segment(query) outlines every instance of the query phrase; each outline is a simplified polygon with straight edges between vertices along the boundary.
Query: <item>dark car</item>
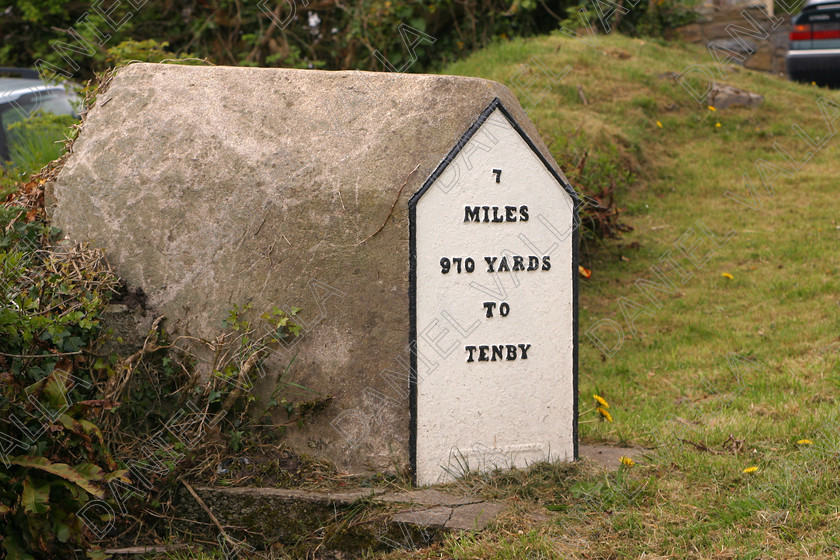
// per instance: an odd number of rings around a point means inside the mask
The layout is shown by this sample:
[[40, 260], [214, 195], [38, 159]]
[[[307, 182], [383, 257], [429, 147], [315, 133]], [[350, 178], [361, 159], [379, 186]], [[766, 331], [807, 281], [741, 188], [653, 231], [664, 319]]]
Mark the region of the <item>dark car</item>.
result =
[[840, 86], [840, 0], [809, 0], [804, 6], [801, 12], [793, 18], [790, 36], [790, 49], [786, 58], [787, 71], [791, 80], [830, 86]]
[[78, 118], [76, 107], [80, 105], [78, 96], [62, 84], [49, 84], [40, 79], [37, 72], [33, 70], [13, 68], [0, 68], [0, 164], [9, 161], [13, 156], [15, 136], [10, 129], [14, 124], [40, 111], [47, 114], [68, 115]]

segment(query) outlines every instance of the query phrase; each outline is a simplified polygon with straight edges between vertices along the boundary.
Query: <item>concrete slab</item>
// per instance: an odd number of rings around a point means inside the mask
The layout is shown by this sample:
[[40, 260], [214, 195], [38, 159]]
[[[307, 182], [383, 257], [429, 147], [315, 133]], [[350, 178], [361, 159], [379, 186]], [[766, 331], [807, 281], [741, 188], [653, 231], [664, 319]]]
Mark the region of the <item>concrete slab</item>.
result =
[[439, 505], [453, 507], [477, 503], [483, 501], [474, 497], [457, 496], [432, 489], [424, 489], [401, 493], [390, 493], [376, 498], [376, 501], [399, 503], [412, 503], [425, 506], [437, 506]]
[[449, 530], [478, 531], [483, 530], [488, 524], [496, 519], [506, 508], [501, 504], [490, 502], [479, 503], [466, 505], [453, 508], [451, 517], [444, 527]]
[[617, 470], [621, 464], [620, 457], [625, 456], [635, 460], [644, 453], [644, 449], [627, 447], [618, 447], [603, 445], [579, 445], [579, 457], [591, 459], [599, 464], [607, 470]]

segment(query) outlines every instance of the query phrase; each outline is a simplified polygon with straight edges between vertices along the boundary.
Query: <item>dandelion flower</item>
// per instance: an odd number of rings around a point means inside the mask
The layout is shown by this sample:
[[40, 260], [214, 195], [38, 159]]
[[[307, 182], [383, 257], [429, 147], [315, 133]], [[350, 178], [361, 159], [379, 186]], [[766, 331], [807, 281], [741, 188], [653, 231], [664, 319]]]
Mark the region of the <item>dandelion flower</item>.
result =
[[601, 397], [601, 396], [597, 395], [593, 395], [594, 400], [599, 404], [605, 409], [609, 409], [610, 407], [606, 400]]
[[610, 413], [605, 409], [599, 406], [596, 410], [603, 416], [605, 420], [611, 423], [613, 420]]
[[708, 106], [708, 109], [714, 112], [716, 112], [716, 108], [713, 106]]
[[716, 128], [718, 128], [722, 126], [721, 123], [717, 122], [715, 125]]
[[727, 273], [722, 273], [722, 276], [728, 279], [734, 279], [734, 278], [731, 274]]
[[752, 466], [744, 469], [742, 472], [748, 474], [754, 473], [758, 471], [758, 467], [756, 466]]
[[631, 458], [625, 456], [621, 456], [620, 459], [621, 464], [630, 467], [634, 466], [636, 464], [634, 460]]
[[798, 445], [813, 445], [813, 442], [810, 440], [806, 439], [802, 439], [798, 441], [795, 443]]
[[660, 121], [656, 121], [656, 125], [660, 128], [663, 128], [663, 126], [661, 122]]

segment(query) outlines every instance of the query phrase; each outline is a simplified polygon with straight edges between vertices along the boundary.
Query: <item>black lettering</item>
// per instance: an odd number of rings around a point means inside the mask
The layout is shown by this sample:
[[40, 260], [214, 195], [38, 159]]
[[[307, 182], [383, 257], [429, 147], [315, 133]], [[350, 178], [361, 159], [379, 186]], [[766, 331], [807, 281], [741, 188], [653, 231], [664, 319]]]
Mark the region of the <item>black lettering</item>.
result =
[[484, 217], [483, 222], [489, 222], [489, 215], [488, 215], [490, 207], [489, 206], [485, 206], [481, 208], [484, 210]]
[[505, 206], [505, 218], [507, 222], [517, 222], [516, 212], [517, 210], [515, 206]]
[[516, 360], [517, 354], [517, 347], [514, 345], [506, 345], [507, 354], [506, 358], [509, 362], [510, 361]]
[[546, 255], [547, 256], [543, 256], [542, 263], [543, 261], [542, 267], [542, 271], [546, 271], [550, 270], [551, 266], [550, 261], [550, 256]]
[[440, 259], [441, 270], [442, 274], [446, 274], [450, 271], [451, 267], [450, 262], [448, 258], [445, 257]]
[[493, 218], [492, 222], [496, 223], [503, 222], [504, 218], [503, 217], [498, 215], [499, 208], [494, 206], [493, 209]]
[[465, 348], [469, 353], [467, 361], [467, 363], [474, 362], [474, 360], [473, 355], [476, 349], [476, 346], [466, 346]]
[[508, 316], [508, 315], [510, 311], [510, 307], [508, 303], [504, 302], [502, 302], [499, 307], [499, 311], [501, 316], [504, 317]]
[[493, 169], [492, 172], [493, 173], [496, 175], [496, 183], [500, 183], [500, 178], [502, 171], [501, 169]]
[[454, 258], [452, 259], [452, 263], [456, 266], [456, 270], [460, 275], [461, 271], [461, 264], [462, 260], [459, 256], [459, 258]]
[[483, 306], [486, 310], [486, 316], [487, 318], [491, 318], [493, 317], [493, 313], [492, 311], [494, 307], [495, 309], [496, 303], [494, 302], [485, 302], [484, 301]]
[[527, 269], [529, 271], [533, 271], [538, 269], [539, 268], [540, 260], [538, 257], [534, 256], [529, 256], [529, 265]]
[[506, 271], [510, 271], [506, 258], [507, 257], [502, 257], [502, 259], [499, 265], [498, 271], [501, 272]]
[[477, 348], [479, 349], [479, 354], [478, 361], [489, 361], [488, 353], [489, 349], [489, 345], [481, 345]]
[[493, 273], [494, 271], [494, 264], [497, 259], [497, 257], [484, 257], [484, 258], [488, 265], [488, 271], [486, 272]]
[[468, 221], [479, 222], [480, 220], [480, 208], [477, 206], [473, 207], [465, 206], [465, 215], [464, 222], [470, 222]]
[[527, 360], [527, 352], [530, 348], [532, 344], [520, 344], [518, 345], [521, 350], [521, 359], [525, 360], [526, 358]]
[[504, 350], [504, 345], [493, 345], [492, 348], [492, 356], [491, 361], [497, 361], [497, 355], [500, 362], [503, 358]]
[[514, 256], [513, 259], [514, 263], [513, 264], [513, 271], [524, 271], [525, 269], [524, 262], [524, 258], [520, 256]]
[[525, 222], [527, 222], [529, 218], [528, 211], [528, 207], [525, 205], [521, 206], [520, 206], [519, 210], [520, 216], [520, 221]]
[[475, 267], [475, 263], [473, 259], [469, 257], [467, 257], [464, 262], [465, 269], [467, 273], [471, 273], [474, 271]]

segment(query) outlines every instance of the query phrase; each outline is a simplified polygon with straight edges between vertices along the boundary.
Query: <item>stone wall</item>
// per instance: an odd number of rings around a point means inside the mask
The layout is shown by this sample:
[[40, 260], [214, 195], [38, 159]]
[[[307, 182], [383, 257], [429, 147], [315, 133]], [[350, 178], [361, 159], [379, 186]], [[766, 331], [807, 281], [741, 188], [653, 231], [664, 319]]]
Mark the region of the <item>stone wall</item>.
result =
[[[790, 29], [790, 15], [782, 13], [774, 14], [775, 19], [781, 18], [782, 22], [774, 25], [768, 17], [765, 6], [756, 6], [751, 4], [732, 6], [729, 1], [719, 3], [707, 3], [699, 11], [701, 16], [699, 21], [677, 29], [678, 36], [685, 41], [706, 46], [713, 42], [722, 47], [733, 51], [746, 58], [744, 66], [748, 68], [781, 75], [785, 74], [785, 56], [788, 50], [788, 40]], [[748, 51], [726, 31], [727, 26], [734, 25], [748, 29], [752, 28], [743, 14], [748, 13], [767, 33], [767, 39], [759, 39], [741, 34], [750, 46]]]

